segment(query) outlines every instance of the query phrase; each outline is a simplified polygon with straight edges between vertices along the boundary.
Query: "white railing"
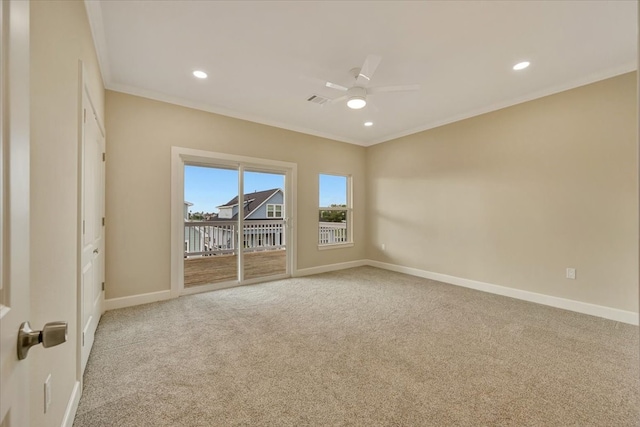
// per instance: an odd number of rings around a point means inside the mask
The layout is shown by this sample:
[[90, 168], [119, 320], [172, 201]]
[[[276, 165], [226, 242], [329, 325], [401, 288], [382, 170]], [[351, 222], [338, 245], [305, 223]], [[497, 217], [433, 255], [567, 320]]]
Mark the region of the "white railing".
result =
[[319, 244], [329, 244], [344, 243], [348, 241], [348, 239], [346, 223], [342, 222], [319, 222]]
[[[234, 221], [184, 221], [184, 258], [229, 254], [236, 253], [238, 244], [236, 235], [237, 225]], [[284, 220], [266, 220], [264, 221], [244, 221], [243, 239], [242, 246], [246, 252], [281, 249], [285, 248]]]

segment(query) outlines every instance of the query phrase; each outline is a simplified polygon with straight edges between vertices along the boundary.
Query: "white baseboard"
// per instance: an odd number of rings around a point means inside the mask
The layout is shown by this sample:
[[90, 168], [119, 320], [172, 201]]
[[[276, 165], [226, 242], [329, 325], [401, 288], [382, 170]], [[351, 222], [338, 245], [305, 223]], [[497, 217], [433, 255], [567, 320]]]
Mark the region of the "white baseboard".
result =
[[81, 395], [80, 382], [76, 381], [73, 388], [72, 392], [67, 405], [61, 425], [61, 427], [72, 427], [78, 407]]
[[296, 270], [292, 275], [292, 277], [299, 277], [323, 273], [358, 267], [368, 265], [368, 260], [355, 260], [357, 261], [352, 261], [341, 263], [332, 264]]
[[[170, 289], [165, 291], [161, 291], [124, 297], [107, 299], [104, 300], [104, 310], [106, 311], [160, 301], [172, 298]], [[367, 265], [367, 260], [353, 261], [303, 269], [299, 269], [293, 272], [292, 277], [299, 277], [357, 267]], [[183, 295], [200, 292], [221, 289], [238, 285], [236, 284], [223, 284], [219, 286], [212, 285], [210, 289], [200, 289], [192, 291], [183, 292]]]
[[366, 260], [366, 265], [415, 276], [482, 291], [563, 309], [635, 325], [639, 325], [639, 314], [634, 312], [567, 299], [488, 283], [446, 275], [408, 267], [372, 260]]
[[165, 291], [161, 291], [136, 295], [124, 297], [108, 299], [105, 299], [104, 303], [105, 311], [122, 308], [144, 304], [165, 300], [172, 298], [170, 289]]
[[[365, 259], [295, 270], [292, 277], [299, 277], [358, 267], [366, 265], [442, 282], [504, 296], [572, 311], [639, 326], [639, 314], [634, 312], [542, 294], [449, 275], [372, 260]], [[171, 291], [162, 291], [105, 300], [105, 310], [110, 310], [170, 299]]]

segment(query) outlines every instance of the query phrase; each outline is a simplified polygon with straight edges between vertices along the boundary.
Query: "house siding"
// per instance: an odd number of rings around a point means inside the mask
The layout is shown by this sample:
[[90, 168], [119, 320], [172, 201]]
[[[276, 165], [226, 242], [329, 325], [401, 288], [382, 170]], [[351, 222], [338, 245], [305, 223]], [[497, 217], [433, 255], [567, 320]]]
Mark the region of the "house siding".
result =
[[[280, 190], [272, 196], [262, 205], [257, 209], [252, 212], [247, 218], [251, 220], [266, 219], [272, 219], [267, 217], [267, 204], [284, 204], [283, 198], [283, 194]], [[250, 194], [248, 194], [248, 195], [250, 199]]]

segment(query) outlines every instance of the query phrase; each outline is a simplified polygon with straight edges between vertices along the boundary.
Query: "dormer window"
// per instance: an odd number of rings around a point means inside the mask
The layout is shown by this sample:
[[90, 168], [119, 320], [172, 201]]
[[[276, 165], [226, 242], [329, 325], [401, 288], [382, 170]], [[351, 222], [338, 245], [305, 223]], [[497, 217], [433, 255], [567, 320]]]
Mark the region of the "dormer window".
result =
[[283, 216], [283, 205], [281, 204], [267, 204], [267, 218], [282, 218]]

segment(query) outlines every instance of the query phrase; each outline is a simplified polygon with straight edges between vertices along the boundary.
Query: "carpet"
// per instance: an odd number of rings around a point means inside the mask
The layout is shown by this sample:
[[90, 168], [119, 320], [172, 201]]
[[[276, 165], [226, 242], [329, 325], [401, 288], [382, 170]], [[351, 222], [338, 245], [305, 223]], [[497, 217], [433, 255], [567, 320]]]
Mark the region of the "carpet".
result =
[[84, 378], [84, 389], [73, 426], [78, 427], [121, 426], [582, 426], [640, 426], [638, 327], [370, 267], [358, 268], [194, 295], [156, 303], [105, 312], [100, 323]]

